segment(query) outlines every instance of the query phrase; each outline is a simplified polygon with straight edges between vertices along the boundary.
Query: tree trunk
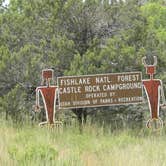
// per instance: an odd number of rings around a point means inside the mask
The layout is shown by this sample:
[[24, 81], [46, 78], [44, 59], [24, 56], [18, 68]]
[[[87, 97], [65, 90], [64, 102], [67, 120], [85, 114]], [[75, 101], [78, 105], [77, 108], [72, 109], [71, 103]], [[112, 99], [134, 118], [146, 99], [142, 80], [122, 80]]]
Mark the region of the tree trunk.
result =
[[81, 108], [75, 108], [77, 109], [72, 109], [72, 111], [76, 114], [79, 125], [80, 134], [81, 132], [82, 134], [84, 124], [86, 124], [87, 120], [87, 111], [85, 109]]

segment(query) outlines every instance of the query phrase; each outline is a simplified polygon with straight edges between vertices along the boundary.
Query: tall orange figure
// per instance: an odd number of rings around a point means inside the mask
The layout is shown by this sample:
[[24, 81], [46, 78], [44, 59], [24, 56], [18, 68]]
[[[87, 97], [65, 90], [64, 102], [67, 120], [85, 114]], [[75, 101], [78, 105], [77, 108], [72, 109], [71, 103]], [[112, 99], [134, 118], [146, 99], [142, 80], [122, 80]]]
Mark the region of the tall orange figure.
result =
[[46, 117], [47, 121], [46, 122], [42, 122], [38, 125], [40, 126], [46, 124], [54, 124], [55, 120], [54, 121], [55, 111], [56, 99], [58, 90], [57, 86], [51, 86], [50, 84], [51, 80], [54, 81], [53, 76], [53, 70], [51, 69], [46, 69], [42, 70], [42, 86], [37, 87], [36, 90], [36, 101], [35, 110], [38, 111], [39, 111], [41, 107], [40, 108], [39, 99], [39, 95], [41, 94], [43, 100], [44, 106], [46, 113]]
[[[152, 65], [147, 65], [145, 61], [146, 57], [142, 58], [142, 61], [146, 69], [146, 74], [150, 75], [150, 79], [144, 80], [143, 81], [143, 85], [148, 99], [149, 107], [151, 115], [151, 117], [147, 122], [147, 128], [151, 128], [152, 122], [154, 121], [158, 121], [160, 126], [158, 127], [161, 128], [163, 127], [163, 121], [160, 119], [159, 114], [159, 107], [161, 106], [165, 106], [166, 104], [164, 93], [162, 82], [160, 79], [154, 79], [154, 75], [156, 72], [157, 61], [157, 57], [155, 55], [154, 57], [154, 64]], [[163, 104], [160, 105], [160, 97], [161, 95], [162, 99]]]

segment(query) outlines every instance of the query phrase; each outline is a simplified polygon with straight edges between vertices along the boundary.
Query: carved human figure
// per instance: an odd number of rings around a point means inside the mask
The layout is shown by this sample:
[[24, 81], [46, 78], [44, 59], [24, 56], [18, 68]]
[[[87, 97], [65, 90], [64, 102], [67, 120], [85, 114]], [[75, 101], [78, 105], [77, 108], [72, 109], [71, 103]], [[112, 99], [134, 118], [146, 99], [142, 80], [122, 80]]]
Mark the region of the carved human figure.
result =
[[[147, 58], [143, 57], [142, 60], [142, 61], [146, 69], [146, 74], [150, 75], [150, 79], [143, 80], [143, 84], [148, 100], [149, 106], [151, 117], [147, 122], [147, 127], [150, 128], [151, 128], [151, 123], [154, 121], [159, 121], [160, 126], [159, 128], [163, 126], [163, 122], [159, 117], [159, 110], [160, 106], [164, 106], [166, 105], [164, 93], [162, 82], [160, 79], [154, 79], [154, 75], [156, 72], [157, 58], [158, 57], [154, 56], [154, 64], [152, 65], [147, 65], [145, 59]], [[160, 97], [161, 95], [162, 99], [163, 104], [160, 104]]]
[[37, 87], [36, 90], [36, 102], [35, 109], [36, 111], [40, 111], [39, 97], [41, 93], [41, 95], [43, 100], [44, 106], [46, 113], [46, 117], [47, 121], [46, 122], [42, 122], [38, 125], [40, 126], [46, 124], [54, 124], [55, 120], [54, 121], [55, 113], [56, 98], [57, 96], [58, 90], [57, 86], [52, 85], [51, 87], [50, 82], [52, 79], [53, 81], [53, 70], [51, 69], [45, 69], [43, 70], [42, 71], [42, 86]]

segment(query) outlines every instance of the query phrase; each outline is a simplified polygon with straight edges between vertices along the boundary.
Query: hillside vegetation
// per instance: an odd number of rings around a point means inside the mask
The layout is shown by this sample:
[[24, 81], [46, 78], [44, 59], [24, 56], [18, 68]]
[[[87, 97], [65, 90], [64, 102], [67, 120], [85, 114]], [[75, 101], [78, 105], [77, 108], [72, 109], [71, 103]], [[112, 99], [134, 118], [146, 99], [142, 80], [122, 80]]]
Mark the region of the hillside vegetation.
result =
[[[166, 1], [164, 0], [84, 0], [11, 0], [8, 6], [3, 5], [4, 0], [0, 0], [0, 165], [5, 166], [41, 166], [58, 165], [73, 166], [123, 166], [166, 166], [166, 155], [165, 142], [166, 132], [165, 125], [162, 131], [155, 132], [145, 129], [145, 123], [150, 117], [148, 105], [146, 96], [144, 103], [133, 105], [109, 106], [105, 107], [64, 110], [57, 110], [55, 118], [63, 122], [64, 128], [59, 130], [55, 129], [39, 128], [38, 123], [45, 120], [44, 108], [40, 113], [35, 113], [33, 107], [35, 103], [35, 91], [36, 87], [41, 85], [41, 71], [45, 68], [49, 68], [54, 69], [55, 81], [58, 76], [115, 73], [138, 71], [143, 73], [142, 78], [148, 78], [141, 60], [145, 55], [147, 64], [154, 64], [153, 56], [157, 56], [158, 62], [155, 78], [162, 79], [164, 91], [166, 92]], [[160, 117], [165, 123], [166, 115], [165, 110], [160, 108]]]
[[[54, 77], [68, 75], [82, 75], [108, 73], [124, 72], [141, 71], [143, 74], [143, 78], [147, 78], [141, 59], [145, 56], [148, 64], [153, 64], [153, 55], [157, 56], [158, 62], [156, 77], [162, 79], [165, 91], [166, 81], [166, 9], [165, 0], [149, 0], [145, 1], [139, 0], [138, 1], [132, 0], [120, 1], [112, 0], [110, 4], [107, 0], [102, 1], [98, 0], [87, 0], [84, 2], [81, 0], [58, 0], [54, 1], [50, 0], [34, 0], [30, 1], [24, 0], [10, 0], [10, 4], [5, 8], [0, 2], [0, 98], [0, 115], [4, 118], [15, 123], [23, 123], [28, 119], [35, 119], [40, 121], [44, 118], [43, 114], [38, 116], [34, 115], [32, 107], [35, 102], [35, 88], [41, 84], [41, 70], [45, 68], [53, 68], [55, 72]], [[132, 106], [117, 106], [92, 109], [87, 108], [83, 110], [61, 111], [60, 119], [64, 121], [68, 119], [66, 123], [71, 123], [71, 117], [79, 117], [85, 114], [91, 119], [92, 123], [96, 122], [102, 124], [103, 122], [109, 125], [114, 123], [122, 124], [122, 127], [127, 124], [134, 126], [142, 125], [149, 111], [146, 104]], [[165, 116], [165, 112], [161, 110], [162, 120]]]

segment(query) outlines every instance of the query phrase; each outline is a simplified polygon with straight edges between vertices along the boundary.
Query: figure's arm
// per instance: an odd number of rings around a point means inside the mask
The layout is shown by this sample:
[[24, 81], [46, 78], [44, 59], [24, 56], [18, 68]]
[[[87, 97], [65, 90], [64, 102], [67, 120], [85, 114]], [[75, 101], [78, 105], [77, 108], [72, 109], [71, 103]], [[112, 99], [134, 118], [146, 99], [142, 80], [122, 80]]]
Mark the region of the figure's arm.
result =
[[36, 88], [36, 102], [34, 108], [36, 112], [39, 112], [41, 107], [40, 108], [39, 99], [39, 92], [40, 92], [39, 88]]
[[160, 81], [161, 85], [160, 88], [161, 92], [162, 102], [161, 106], [166, 107], [166, 101], [165, 97], [164, 92], [162, 81]]
[[56, 91], [56, 105], [60, 106], [59, 105], [59, 88], [57, 88]]
[[147, 95], [145, 85], [144, 84], [145, 80], [142, 80], [142, 87], [144, 92], [142, 97], [143, 101], [144, 103], [147, 98]]

